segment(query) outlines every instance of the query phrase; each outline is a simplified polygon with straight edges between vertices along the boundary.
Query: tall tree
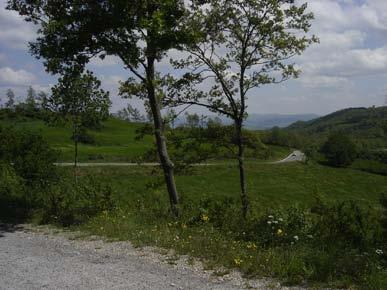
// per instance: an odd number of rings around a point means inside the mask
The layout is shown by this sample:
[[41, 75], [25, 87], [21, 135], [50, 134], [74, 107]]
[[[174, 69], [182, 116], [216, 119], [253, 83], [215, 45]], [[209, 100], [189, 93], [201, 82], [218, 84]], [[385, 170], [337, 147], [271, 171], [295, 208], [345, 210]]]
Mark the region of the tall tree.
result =
[[35, 90], [31, 87], [33, 86], [29, 86], [27, 90], [26, 104], [27, 110], [31, 111], [31, 112], [35, 110], [36, 106], [36, 100], [37, 96]]
[[7, 100], [5, 104], [5, 107], [11, 109], [13, 109], [15, 105], [15, 96], [14, 92], [10, 89], [8, 89], [6, 93]]
[[180, 30], [180, 23], [184, 14], [184, 0], [144, 0], [122, 1], [105, 0], [97, 1], [92, 0], [74, 1], [64, 0], [50, 1], [9, 0], [7, 8], [11, 10], [15, 10], [28, 21], [40, 25], [38, 40], [30, 45], [32, 53], [39, 58], [45, 58], [44, 64], [49, 72], [58, 73], [63, 67], [74, 64], [85, 65], [94, 56], [98, 55], [102, 58], [107, 55], [116, 55], [121, 59], [132, 76], [126, 84], [139, 85], [145, 93], [145, 96], [151, 110], [154, 124], [154, 131], [159, 157], [164, 173], [172, 209], [175, 215], [178, 215], [178, 193], [175, 185], [173, 164], [170, 159], [168, 154], [164, 132], [160, 100], [157, 94], [157, 76], [155, 66], [163, 57], [169, 49], [178, 47], [189, 35]]
[[98, 126], [104, 120], [108, 118], [110, 105], [109, 94], [100, 88], [100, 82], [92, 73], [88, 71], [82, 74], [78, 71], [67, 71], [58, 81], [58, 84], [53, 87], [51, 96], [47, 97], [44, 103], [46, 109], [54, 113], [54, 119], [58, 117], [72, 124], [73, 131], [72, 136], [74, 143], [74, 161], [75, 175], [78, 159], [78, 145], [81, 136], [84, 132], [85, 128]]
[[[279, 83], [298, 76], [300, 72], [289, 59], [300, 54], [311, 44], [318, 41], [316, 37], [307, 35], [313, 15], [306, 12], [307, 4], [298, 5], [292, 0], [200, 0], [192, 2], [191, 15], [184, 24], [197, 30], [195, 35], [200, 39], [187, 45], [184, 49], [190, 54], [186, 59], [172, 61], [175, 67], [183, 70], [185, 76], [177, 81], [171, 79], [167, 81], [171, 84], [169, 94], [171, 98], [166, 102], [173, 107], [183, 104], [192, 104], [202, 106], [213, 112], [225, 115], [234, 121], [235, 138], [238, 150], [237, 156], [239, 168], [242, 207], [243, 215], [246, 216], [249, 202], [247, 194], [244, 164], [244, 144], [243, 129], [244, 121], [247, 116], [247, 101], [253, 89], [269, 84]], [[209, 87], [208, 91], [202, 88]]]
[[127, 107], [122, 109], [117, 112], [117, 116], [121, 119], [126, 121], [141, 122], [145, 122], [146, 119], [144, 115], [142, 115], [138, 109], [133, 107], [131, 104], [128, 104]]

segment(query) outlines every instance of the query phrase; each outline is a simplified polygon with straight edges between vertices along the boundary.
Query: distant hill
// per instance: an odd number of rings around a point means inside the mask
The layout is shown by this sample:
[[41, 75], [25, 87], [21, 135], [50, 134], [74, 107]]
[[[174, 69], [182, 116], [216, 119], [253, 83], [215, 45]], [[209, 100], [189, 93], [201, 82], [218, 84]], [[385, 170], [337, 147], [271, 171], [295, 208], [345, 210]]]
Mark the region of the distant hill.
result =
[[[313, 114], [249, 114], [247, 119], [245, 122], [245, 127], [249, 129], [269, 129], [275, 127], [275, 126], [283, 128], [288, 126], [295, 122], [300, 121], [308, 121], [319, 117], [319, 115]], [[231, 120], [224, 117], [220, 117], [224, 124], [232, 124]], [[175, 125], [180, 125], [185, 122], [185, 118], [179, 118], [175, 123]], [[211, 118], [215, 116], [207, 116]]]
[[287, 127], [286, 130], [293, 131], [309, 135], [325, 136], [331, 132], [342, 132], [358, 139], [373, 141], [377, 141], [387, 145], [387, 134], [383, 131], [387, 123], [387, 106], [383, 107], [359, 108], [351, 108], [340, 110], [322, 117], [307, 121], [298, 121]]
[[247, 119], [245, 123], [246, 127], [252, 129], [269, 129], [276, 126], [279, 127], [286, 127], [297, 121], [307, 121], [320, 117], [315, 114], [250, 114]]

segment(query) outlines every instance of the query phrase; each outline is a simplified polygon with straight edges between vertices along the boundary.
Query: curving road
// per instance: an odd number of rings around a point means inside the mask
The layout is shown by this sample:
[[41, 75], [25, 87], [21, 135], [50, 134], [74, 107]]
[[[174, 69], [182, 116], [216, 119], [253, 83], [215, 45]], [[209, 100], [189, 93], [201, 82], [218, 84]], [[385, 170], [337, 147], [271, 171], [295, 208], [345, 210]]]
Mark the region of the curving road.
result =
[[304, 162], [306, 157], [304, 153], [298, 150], [295, 150], [285, 158], [281, 160], [274, 162], [271, 163], [274, 164], [283, 163], [294, 162]]

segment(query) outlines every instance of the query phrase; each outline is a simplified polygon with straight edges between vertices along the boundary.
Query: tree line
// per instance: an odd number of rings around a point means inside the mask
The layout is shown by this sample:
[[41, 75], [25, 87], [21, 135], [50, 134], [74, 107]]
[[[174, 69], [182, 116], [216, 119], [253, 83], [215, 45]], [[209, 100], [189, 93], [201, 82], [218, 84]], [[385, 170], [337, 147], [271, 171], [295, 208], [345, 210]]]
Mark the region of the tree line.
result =
[[[308, 12], [306, 4], [298, 5], [294, 0], [193, 0], [188, 2], [180, 0], [102, 1], [42, 1], [8, 0], [7, 9], [17, 11], [27, 21], [39, 26], [37, 39], [29, 44], [31, 54], [42, 60], [47, 71], [62, 76], [62, 83], [58, 86], [70, 92], [72, 84], [63, 81], [72, 78], [68, 75], [78, 71], [78, 77], [82, 74], [88, 62], [94, 57], [116, 56], [121, 59], [128, 74], [127, 80], [121, 84], [120, 95], [125, 98], [138, 97], [143, 100], [151, 116], [158, 155], [163, 172], [173, 214], [179, 216], [179, 196], [174, 177], [174, 165], [168, 152], [162, 109], [167, 107], [196, 106], [204, 107], [213, 112], [227, 116], [233, 120], [233, 136], [238, 149], [235, 155], [239, 165], [240, 191], [242, 206], [242, 215], [246, 217], [249, 205], [244, 161], [246, 141], [243, 135], [244, 121], [248, 113], [247, 101], [252, 90], [266, 85], [280, 83], [298, 76], [300, 72], [291, 59], [300, 54], [310, 45], [319, 41], [315, 36], [308, 34], [314, 14]], [[172, 57], [171, 62], [174, 73], [165, 73], [158, 68], [161, 62], [171, 56], [170, 51], [182, 51], [182, 57]]]

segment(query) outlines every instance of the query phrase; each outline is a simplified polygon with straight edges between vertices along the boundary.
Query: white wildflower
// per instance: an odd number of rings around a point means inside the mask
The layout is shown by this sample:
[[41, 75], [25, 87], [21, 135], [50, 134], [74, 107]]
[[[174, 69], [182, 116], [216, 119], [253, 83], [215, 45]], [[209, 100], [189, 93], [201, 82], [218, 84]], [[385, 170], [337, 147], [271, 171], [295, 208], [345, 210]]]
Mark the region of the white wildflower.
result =
[[269, 219], [273, 219], [275, 217], [273, 215], [269, 215], [268, 217]]
[[375, 249], [377, 250], [375, 251], [377, 255], [383, 255], [383, 250], [379, 249]]
[[299, 240], [299, 238], [296, 234], [293, 238], [297, 241]]
[[278, 218], [278, 221], [283, 222], [283, 218]]
[[267, 221], [267, 224], [271, 225], [273, 223], [271, 221]]

